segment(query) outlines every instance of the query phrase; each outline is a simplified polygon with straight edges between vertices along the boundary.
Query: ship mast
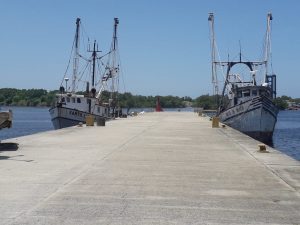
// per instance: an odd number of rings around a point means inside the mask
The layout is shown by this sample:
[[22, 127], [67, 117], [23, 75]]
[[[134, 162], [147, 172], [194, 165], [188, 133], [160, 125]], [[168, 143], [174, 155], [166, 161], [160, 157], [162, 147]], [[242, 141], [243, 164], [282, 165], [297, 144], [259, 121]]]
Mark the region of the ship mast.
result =
[[218, 82], [216, 70], [216, 47], [215, 40], [214, 23], [214, 15], [213, 13], [209, 13], [208, 22], [209, 20], [210, 35], [211, 53], [211, 64], [212, 77], [213, 89], [213, 95], [218, 95], [219, 93]]
[[92, 84], [92, 88], [95, 88], [95, 81], [96, 65], [97, 53], [100, 52], [102, 52], [98, 50], [98, 45], [96, 45], [96, 40], [94, 40], [93, 49], [92, 51], [90, 50], [88, 50], [88, 52], [92, 52]]
[[276, 80], [276, 76], [273, 72], [272, 68], [272, 64], [270, 65], [271, 67], [271, 74], [268, 73], [270, 73], [269, 68], [269, 61], [271, 57], [271, 22], [273, 19], [272, 14], [270, 13], [268, 13], [267, 18], [267, 27], [265, 43], [264, 56], [264, 60], [266, 73], [265, 76], [264, 83], [268, 84], [272, 91], [272, 97], [275, 98], [276, 98], [277, 90]]
[[114, 18], [114, 24], [113, 39], [111, 45], [110, 51], [108, 54], [109, 56], [106, 68], [105, 67], [106, 71], [102, 78], [101, 86], [96, 96], [100, 101], [101, 99], [101, 95], [105, 88], [108, 84], [108, 80], [111, 79], [110, 95], [109, 104], [109, 105], [112, 109], [114, 111], [116, 104], [117, 93], [118, 83], [119, 82], [118, 78], [119, 68], [119, 64], [117, 63], [118, 59], [118, 48], [117, 31], [117, 27], [119, 23], [119, 19], [118, 18]]
[[80, 18], [77, 18], [76, 21], [76, 25], [75, 42], [75, 48], [73, 62], [73, 68], [72, 85], [72, 93], [75, 93], [76, 82], [78, 70], [79, 56], [79, 43], [80, 25]]
[[269, 65], [268, 63], [271, 52], [271, 22], [273, 19], [272, 14], [270, 13], [268, 13], [267, 18], [267, 25], [266, 36], [265, 43], [264, 56], [264, 60], [266, 72], [266, 74], [264, 82], [265, 84], [267, 81], [267, 76], [269, 73], [268, 68], [269, 70]]
[[118, 84], [118, 79], [117, 74], [119, 69], [118, 66], [120, 65], [116, 65], [117, 61], [117, 47], [118, 43], [117, 36], [117, 27], [119, 23], [119, 19], [118, 18], [114, 18], [114, 27], [112, 44], [111, 48], [112, 56], [112, 62], [110, 70], [112, 82], [111, 85], [111, 99], [115, 101]]

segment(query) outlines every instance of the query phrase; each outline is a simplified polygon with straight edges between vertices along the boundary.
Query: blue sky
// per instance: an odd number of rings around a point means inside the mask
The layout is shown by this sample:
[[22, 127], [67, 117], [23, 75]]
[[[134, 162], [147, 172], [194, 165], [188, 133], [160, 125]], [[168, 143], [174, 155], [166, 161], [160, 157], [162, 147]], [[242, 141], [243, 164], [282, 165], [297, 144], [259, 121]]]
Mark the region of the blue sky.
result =
[[58, 89], [68, 61], [74, 34], [76, 17], [80, 17], [86, 31], [92, 39], [97, 39], [99, 46], [104, 52], [109, 48], [112, 32], [113, 18], [117, 16], [120, 20], [119, 33], [119, 43], [125, 89], [133, 94], [150, 95], [171, 95], [196, 97], [203, 94], [212, 93], [210, 62], [209, 34], [207, 17], [209, 12], [214, 12], [216, 37], [219, 51], [222, 59], [227, 59], [227, 55], [233, 56], [239, 53], [239, 40], [242, 44], [243, 53], [248, 59], [257, 60], [261, 54], [262, 42], [266, 27], [266, 14], [271, 11], [274, 17], [272, 29], [272, 51], [274, 71], [277, 75], [278, 95], [286, 95], [299, 98], [300, 73], [298, 68], [300, 47], [300, 32], [299, 28], [300, 16], [300, 1], [294, 0], [277, 1], [273, 0], [257, 0], [247, 1], [241, 0], [211, 1], [191, 0], [59, 0], [0, 0], [0, 24], [1, 28], [0, 43], [0, 64], [1, 88], [7, 87], [18, 88], [42, 88], [50, 90]]

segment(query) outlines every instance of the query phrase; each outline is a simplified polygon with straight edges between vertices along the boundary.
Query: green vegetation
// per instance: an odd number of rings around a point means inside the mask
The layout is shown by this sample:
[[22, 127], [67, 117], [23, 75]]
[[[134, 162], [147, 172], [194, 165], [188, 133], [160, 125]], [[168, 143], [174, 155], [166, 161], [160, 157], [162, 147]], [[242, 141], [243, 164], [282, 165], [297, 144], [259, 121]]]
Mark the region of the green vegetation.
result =
[[[20, 89], [8, 88], [0, 89], [0, 105], [13, 106], [43, 106], [50, 107], [53, 103], [56, 95], [60, 91], [49, 91], [42, 89]], [[156, 104], [156, 96], [151, 96], [133, 95], [128, 92], [124, 92], [126, 93], [118, 94], [118, 100], [121, 107], [132, 108], [154, 108]], [[161, 96], [160, 99], [161, 106], [165, 108], [181, 108], [192, 105], [192, 98], [188, 97], [168, 96]], [[110, 94], [108, 92], [104, 92], [101, 99], [105, 102], [107, 102]], [[83, 92], [78, 94], [84, 94]]]
[[50, 106], [52, 103], [57, 92], [58, 91], [52, 91], [48, 92], [47, 90], [41, 89], [22, 89], [6, 88], [2, 88], [4, 89], [0, 89], [0, 105], [15, 106]]
[[193, 107], [200, 107], [206, 110], [207, 109], [217, 109], [218, 96], [211, 96], [207, 94], [208, 95], [203, 95], [196, 98], [193, 102]]
[[[133, 94], [126, 92], [128, 93], [120, 94], [118, 95], [118, 99], [121, 107], [138, 108], [153, 108], [156, 106], [156, 102], [157, 96], [152, 96], [132, 95]], [[188, 106], [189, 102], [193, 101], [190, 97], [181, 97], [183, 98], [176, 96], [160, 96], [160, 103], [163, 108], [182, 108]]]
[[277, 98], [273, 100], [274, 104], [281, 110], [283, 110], [287, 108], [288, 108], [288, 103], [286, 102], [291, 100], [292, 99], [288, 97], [288, 100], [286, 97], [288, 96], [283, 96], [281, 97], [277, 97]]
[[[22, 89], [6, 88], [2, 88], [0, 91], [0, 105], [13, 106], [41, 106], [50, 107], [53, 103], [58, 90], [53, 91], [49, 91], [42, 89]], [[187, 96], [183, 97], [173, 96], [160, 96], [160, 103], [163, 108], [181, 108], [189, 106], [196, 107], [200, 107], [204, 109], [217, 109], [217, 96], [212, 96], [208, 95], [203, 95], [193, 99]], [[123, 93], [118, 93], [118, 100], [121, 107], [126, 108], [155, 108], [157, 96], [150, 96], [134, 95], [128, 92]], [[293, 99], [287, 96], [281, 96], [274, 100], [274, 102], [280, 109], [284, 109], [288, 108], [288, 102], [300, 103], [300, 98]], [[110, 93], [104, 92], [102, 96], [103, 101], [108, 101]]]

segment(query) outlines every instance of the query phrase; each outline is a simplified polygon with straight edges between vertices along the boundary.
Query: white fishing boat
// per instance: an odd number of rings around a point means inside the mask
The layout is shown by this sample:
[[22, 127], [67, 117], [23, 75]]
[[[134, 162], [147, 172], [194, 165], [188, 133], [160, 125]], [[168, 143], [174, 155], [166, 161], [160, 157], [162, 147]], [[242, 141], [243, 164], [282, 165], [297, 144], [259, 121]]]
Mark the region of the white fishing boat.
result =
[[[56, 101], [54, 106], [49, 110], [54, 127], [56, 129], [78, 125], [80, 123], [86, 123], [86, 116], [91, 116], [96, 120], [107, 120], [118, 116], [121, 111], [117, 111], [117, 104], [116, 99], [118, 88], [119, 65], [118, 60], [118, 48], [117, 29], [119, 22], [118, 18], [114, 18], [113, 37], [111, 47], [109, 53], [99, 56], [98, 44], [94, 41], [92, 49], [88, 47], [88, 52], [92, 55], [89, 57], [85, 57], [79, 52], [80, 42], [80, 35], [81, 23], [80, 18], [77, 18], [76, 23], [76, 29], [72, 52], [73, 57], [72, 84], [68, 89], [68, 83], [69, 79], [66, 72], [61, 83], [60, 89], [60, 93], [56, 95]], [[109, 99], [103, 99], [103, 93], [109, 93]], [[81, 83], [83, 87], [81, 90], [78, 88]]]
[[[265, 143], [271, 143], [274, 129], [277, 119], [278, 109], [273, 102], [273, 99], [276, 98], [276, 76], [273, 72], [269, 75], [270, 66], [269, 62], [270, 58], [271, 35], [271, 27], [272, 15], [270, 12], [267, 16], [267, 29], [264, 44], [264, 50], [263, 59], [259, 61], [246, 61], [242, 59], [241, 47], [240, 46], [239, 60], [233, 61], [216, 61], [216, 47], [214, 29], [214, 16], [211, 12], [208, 19], [210, 24], [210, 29], [212, 68], [212, 80], [214, 88], [214, 94], [219, 97], [217, 101], [218, 105], [218, 116], [222, 122], [252, 137]], [[223, 70], [223, 68], [226, 68], [226, 72], [224, 75], [224, 83], [222, 93], [223, 94], [219, 95], [219, 83], [217, 73]], [[233, 68], [238, 66], [243, 65], [243, 71], [248, 71], [248, 74], [232, 73]], [[258, 70], [261, 74], [262, 78], [259, 83]], [[218, 65], [222, 69], [218, 69]], [[248, 78], [246, 81], [244, 77]]]

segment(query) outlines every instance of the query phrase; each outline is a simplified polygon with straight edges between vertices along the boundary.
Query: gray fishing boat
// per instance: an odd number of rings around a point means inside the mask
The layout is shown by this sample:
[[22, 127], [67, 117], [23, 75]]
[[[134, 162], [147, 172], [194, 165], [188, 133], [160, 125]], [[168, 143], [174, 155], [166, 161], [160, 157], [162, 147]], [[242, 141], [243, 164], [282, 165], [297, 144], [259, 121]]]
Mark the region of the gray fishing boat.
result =
[[[264, 44], [264, 50], [263, 59], [259, 61], [247, 61], [242, 59], [241, 47], [240, 46], [239, 60], [231, 61], [216, 61], [216, 48], [214, 28], [214, 16], [211, 12], [208, 19], [210, 24], [210, 29], [212, 68], [212, 80], [214, 88], [214, 93], [217, 97], [218, 107], [218, 116], [221, 122], [254, 138], [265, 143], [271, 143], [274, 129], [277, 119], [278, 109], [273, 102], [276, 97], [276, 76], [273, 72], [269, 74], [270, 68], [270, 63], [269, 65], [270, 55], [271, 27], [272, 15], [270, 12], [267, 16], [267, 29]], [[218, 72], [225, 68], [224, 83], [221, 94], [218, 93], [219, 89]], [[248, 71], [248, 75], [240, 75], [242, 74], [232, 72], [234, 68], [241, 65], [245, 68], [242, 69]], [[257, 76], [258, 72], [261, 74], [262, 80]], [[218, 69], [219, 66], [223, 69]], [[244, 77], [248, 78], [246, 81]]]

